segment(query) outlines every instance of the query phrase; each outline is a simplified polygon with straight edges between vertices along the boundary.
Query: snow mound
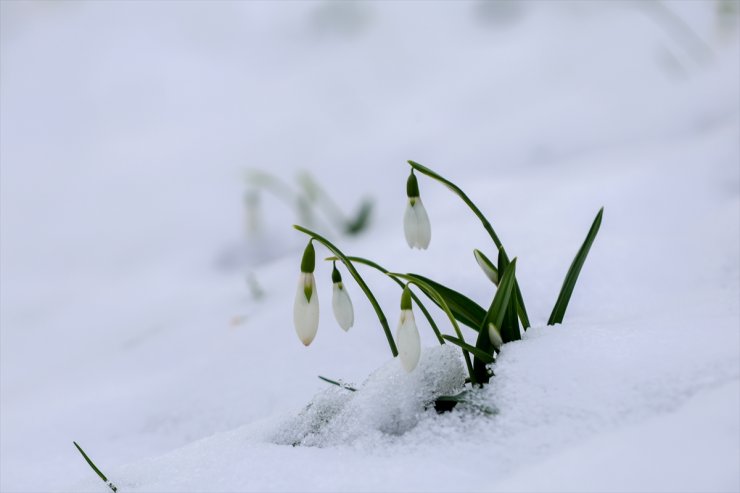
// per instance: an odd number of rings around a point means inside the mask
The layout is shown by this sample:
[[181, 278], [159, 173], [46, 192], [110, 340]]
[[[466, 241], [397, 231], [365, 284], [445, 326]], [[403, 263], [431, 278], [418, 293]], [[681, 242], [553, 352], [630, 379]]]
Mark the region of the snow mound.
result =
[[299, 415], [278, 425], [272, 440], [278, 444], [303, 445], [321, 447], [352, 443], [361, 438], [369, 438], [403, 434], [414, 428], [425, 415], [436, 412], [430, 404], [439, 396], [459, 393], [464, 388], [465, 374], [459, 351], [450, 344], [424, 349], [418, 368], [407, 374], [395, 359], [371, 374], [356, 392], [333, 386], [317, 394]]

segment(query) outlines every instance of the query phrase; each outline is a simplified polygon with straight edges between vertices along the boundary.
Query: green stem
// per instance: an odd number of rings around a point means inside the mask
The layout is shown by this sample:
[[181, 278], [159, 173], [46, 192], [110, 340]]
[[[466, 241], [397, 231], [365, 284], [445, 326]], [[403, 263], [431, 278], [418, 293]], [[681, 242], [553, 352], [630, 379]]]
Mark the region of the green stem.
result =
[[462, 199], [465, 204], [469, 207], [478, 218], [498, 249], [502, 247], [502, 244], [490, 223], [480, 210], [464, 192], [456, 185], [430, 169], [422, 165], [411, 160], [407, 163], [414, 169], [425, 175], [438, 181], [443, 184]]
[[[490, 223], [480, 210], [464, 192], [455, 184], [428, 168], [409, 159], [408, 163], [412, 168], [429, 177], [442, 183], [454, 193], [459, 196], [478, 218], [496, 246], [498, 251], [504, 247]], [[519, 314], [525, 329], [529, 327], [530, 325], [523, 299], [517, 281], [515, 288], [517, 295], [516, 301]]]
[[386, 318], [376, 299], [349, 259], [334, 245], [330, 241], [318, 234], [306, 228], [294, 224], [293, 228], [308, 235], [323, 245], [339, 258], [353, 277], [364, 293], [373, 307], [384, 331], [393, 356], [395, 357], [399, 354]]
[[[440, 344], [445, 344], [443, 337], [431, 315], [417, 295], [411, 292], [411, 297], [422, 312], [429, 323], [437, 338]], [[376, 269], [384, 274], [388, 275], [390, 272], [378, 264], [370, 260], [360, 257], [352, 256], [348, 256], [347, 259], [353, 262], [359, 263]], [[401, 289], [405, 287], [404, 283], [393, 277], [388, 277], [398, 284]], [[324, 260], [330, 261], [337, 260], [337, 257], [329, 257]]]
[[[400, 278], [405, 280], [409, 283], [414, 284], [428, 292], [436, 299], [437, 303], [445, 312], [454, 328], [457, 335], [461, 342], [465, 342], [464, 338], [458, 324], [449, 307], [441, 295], [430, 285], [418, 279], [408, 275], [397, 273], [390, 273], [389, 271], [388, 275], [395, 278]], [[471, 381], [474, 385], [476, 382], [472, 364], [470, 358], [469, 352], [463, 349], [463, 353], [464, 357]]]

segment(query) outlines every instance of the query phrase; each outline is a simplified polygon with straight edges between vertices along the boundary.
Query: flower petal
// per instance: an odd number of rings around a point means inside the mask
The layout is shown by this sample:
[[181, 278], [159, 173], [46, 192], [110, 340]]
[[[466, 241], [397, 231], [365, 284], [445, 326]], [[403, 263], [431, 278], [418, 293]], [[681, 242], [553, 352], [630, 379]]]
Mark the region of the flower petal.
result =
[[404, 230], [406, 241], [410, 248], [416, 247], [418, 235], [418, 222], [414, 208], [409, 199], [404, 215]]
[[488, 323], [488, 330], [489, 338], [492, 344], [497, 351], [500, 350], [501, 346], [503, 345], [503, 341], [501, 337], [500, 333], [493, 323]]
[[346, 331], [353, 326], [354, 318], [353, 306], [348, 294], [342, 283], [340, 282], [333, 285], [332, 307], [335, 318], [342, 329]]
[[421, 198], [417, 198], [414, 207], [417, 219], [417, 246], [421, 249], [425, 249], [429, 246], [431, 238], [431, 228], [429, 219]]
[[[317, 332], [319, 320], [319, 309], [318, 298], [315, 287], [315, 281], [313, 273], [303, 273], [300, 274], [294, 305], [294, 327], [299, 338], [305, 346], [308, 346], [313, 340]], [[307, 299], [306, 292], [306, 287], [310, 287], [312, 294], [309, 300]]]
[[404, 369], [408, 372], [413, 371], [419, 362], [420, 356], [420, 339], [418, 330], [416, 326], [412, 310], [402, 310], [396, 336], [399, 358]]

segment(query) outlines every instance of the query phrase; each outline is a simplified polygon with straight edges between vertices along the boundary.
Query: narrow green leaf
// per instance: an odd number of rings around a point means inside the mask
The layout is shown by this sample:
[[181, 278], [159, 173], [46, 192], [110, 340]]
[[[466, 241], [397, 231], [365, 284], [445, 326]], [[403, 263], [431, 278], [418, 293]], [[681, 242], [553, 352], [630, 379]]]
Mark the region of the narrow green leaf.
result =
[[351, 218], [345, 222], [344, 230], [349, 235], [355, 235], [363, 231], [368, 226], [373, 208], [373, 201], [369, 199], [364, 199], [361, 203], [356, 214]]
[[[525, 330], [531, 326], [518, 283], [519, 282], [515, 279], [514, 292], [515, 298], [510, 302], [521, 320], [523, 326]], [[502, 246], [499, 250], [498, 260], [499, 274], [502, 275], [502, 270], [505, 269], [509, 262], [508, 256]], [[518, 328], [518, 321], [516, 324], [506, 323], [507, 327], [511, 327], [512, 325], [516, 325], [516, 335], [515, 340], [520, 339]], [[514, 333], [512, 329], [512, 337]]]
[[524, 329], [525, 330], [532, 326], [531, 325], [528, 316], [524, 303], [522, 295], [517, 281], [514, 288], [515, 289], [516, 303], [516, 310], [521, 321]]
[[353, 392], [357, 391], [357, 389], [353, 387], [331, 379], [319, 375], [318, 378], [326, 382]]
[[482, 360], [486, 364], [492, 363], [494, 360], [493, 356], [455, 337], [448, 335], [443, 335], [443, 338], [452, 343], [469, 352], [473, 354], [475, 358]]
[[548, 325], [553, 325], [557, 323], [562, 323], [566, 310], [579, 275], [585, 261], [602, 222], [603, 206], [597, 214], [583, 243], [571, 264], [565, 278], [557, 300], [548, 321]]
[[73, 441], [74, 445], [83, 457], [87, 463], [94, 471], [107, 485], [113, 492], [117, 492], [117, 487], [111, 482], [109, 482], [107, 478], [93, 462], [84, 451], [77, 443]]
[[[510, 301], [514, 290], [516, 265], [516, 258], [502, 270], [499, 264], [499, 273], [503, 272], [498, 289], [479, 331], [476, 343], [476, 348], [485, 353], [493, 355], [494, 347], [489, 338], [487, 327], [487, 323], [493, 323], [500, 331], [503, 324], [507, 309], [510, 305]], [[486, 362], [476, 358], [474, 370], [476, 378], [480, 383], [487, 383], [490, 377], [486, 368]]]
[[[427, 285], [431, 286], [445, 301], [449, 307], [452, 313], [458, 321], [478, 331], [485, 316], [486, 312], [482, 307], [466, 296], [456, 291], [418, 274], [409, 274], [409, 276], [422, 281]], [[421, 285], [420, 288], [427, 296], [439, 306], [434, 297]]]

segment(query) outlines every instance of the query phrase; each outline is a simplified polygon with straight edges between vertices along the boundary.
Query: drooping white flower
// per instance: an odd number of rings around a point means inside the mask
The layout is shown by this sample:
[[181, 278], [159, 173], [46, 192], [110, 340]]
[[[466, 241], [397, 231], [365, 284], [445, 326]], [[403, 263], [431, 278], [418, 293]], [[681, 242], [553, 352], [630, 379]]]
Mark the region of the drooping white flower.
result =
[[401, 313], [396, 335], [396, 339], [399, 358], [404, 369], [408, 372], [414, 371], [419, 361], [421, 349], [419, 332], [418, 331], [411, 306], [411, 299], [409, 289], [407, 285], [404, 289], [401, 299]]
[[319, 320], [319, 307], [314, 275], [313, 272], [315, 264], [315, 253], [313, 245], [310, 241], [304, 252], [294, 305], [294, 327], [299, 338], [305, 346], [308, 346], [313, 340], [317, 332]]
[[332, 306], [335, 318], [342, 329], [346, 331], [353, 326], [354, 318], [353, 306], [350, 298], [342, 282], [341, 276], [335, 265], [332, 273], [333, 287]]
[[407, 190], [408, 202], [404, 217], [404, 229], [405, 237], [409, 247], [413, 248], [426, 249], [429, 245], [431, 238], [431, 228], [429, 219], [427, 213], [419, 195], [418, 184], [416, 177], [412, 171], [407, 182]]
[[478, 264], [486, 276], [497, 286], [499, 282], [499, 274], [497, 268], [493, 264], [483, 253], [476, 249], [475, 248], [474, 255], [476, 260]]
[[488, 332], [489, 338], [496, 351], [499, 351], [503, 343], [500, 333], [493, 323], [488, 323]]

